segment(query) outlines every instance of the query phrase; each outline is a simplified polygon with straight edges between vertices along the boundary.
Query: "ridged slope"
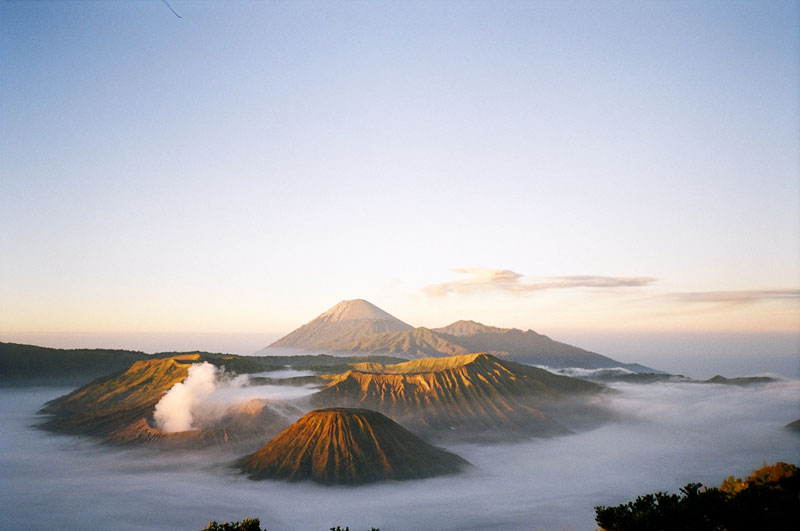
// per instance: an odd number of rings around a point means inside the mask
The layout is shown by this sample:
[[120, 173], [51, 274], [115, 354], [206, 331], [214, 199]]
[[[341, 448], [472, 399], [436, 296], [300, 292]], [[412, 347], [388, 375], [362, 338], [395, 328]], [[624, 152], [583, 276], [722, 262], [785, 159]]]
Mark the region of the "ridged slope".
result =
[[[607, 368], [611, 367], [628, 366], [610, 358], [596, 353], [553, 340], [546, 336], [530, 330], [506, 329], [489, 326], [473, 321], [458, 321], [445, 327], [433, 329], [444, 340], [461, 346], [470, 352], [490, 352], [503, 358], [518, 362], [556, 367]], [[634, 371], [647, 368], [639, 366], [629, 366]]]
[[369, 335], [404, 331], [413, 327], [403, 322], [365, 300], [356, 299], [341, 302], [309, 322], [270, 345], [269, 347], [343, 350], [345, 346]]
[[462, 355], [471, 352], [462, 346], [450, 342], [440, 335], [427, 328], [420, 327], [408, 330], [390, 333], [369, 335], [351, 343], [341, 345], [342, 350], [357, 352], [371, 352], [391, 354], [401, 354], [406, 356], [415, 357]]
[[581, 380], [557, 375], [540, 369], [501, 360], [493, 356], [483, 353], [443, 358], [427, 358], [383, 367], [371, 366], [369, 372], [350, 371], [337, 377], [326, 388], [311, 396], [312, 404], [317, 407], [328, 406], [362, 407], [382, 412], [416, 430], [443, 432], [476, 433], [489, 433], [499, 430], [503, 432], [549, 436], [568, 432], [565, 428], [544, 414], [538, 407], [548, 402], [600, 391], [602, 386]]
[[47, 403], [39, 413], [52, 416], [40, 427], [53, 431], [96, 436], [117, 444], [147, 444], [172, 447], [191, 448], [234, 445], [274, 435], [289, 424], [284, 417], [265, 402], [257, 399], [229, 408], [222, 417], [214, 420], [213, 424], [182, 432], [165, 432], [155, 427], [152, 418], [156, 404], [171, 387], [187, 378], [189, 366], [201, 358], [200, 354], [184, 354], [171, 357], [135, 362], [127, 371], [99, 379], [67, 395]]
[[180, 432], [166, 432], [154, 427], [143, 417], [132, 423], [110, 433], [105, 437], [108, 441], [121, 445], [144, 444], [175, 448], [197, 448], [229, 446], [248, 442], [254, 440], [262, 440], [266, 437], [274, 436], [289, 424], [284, 417], [272, 410], [264, 401], [253, 399], [246, 403], [233, 407], [216, 423], [217, 427], [208, 427]]
[[156, 404], [173, 385], [184, 380], [188, 375], [189, 363], [180, 363], [184, 361], [190, 362], [197, 359], [199, 355], [186, 355], [169, 358], [134, 362], [126, 371], [101, 378], [76, 390], [69, 394], [48, 402], [39, 413], [53, 415], [52, 419], [42, 424], [43, 428], [58, 431], [98, 435], [106, 435], [151, 414]]
[[358, 484], [383, 480], [401, 480], [421, 478], [458, 472], [469, 464], [461, 458], [427, 443], [392, 420], [377, 412], [361, 409], [332, 408], [313, 411], [304, 416], [257, 451], [237, 462], [237, 466], [253, 479], [281, 479], [295, 481], [308, 479], [325, 484]]

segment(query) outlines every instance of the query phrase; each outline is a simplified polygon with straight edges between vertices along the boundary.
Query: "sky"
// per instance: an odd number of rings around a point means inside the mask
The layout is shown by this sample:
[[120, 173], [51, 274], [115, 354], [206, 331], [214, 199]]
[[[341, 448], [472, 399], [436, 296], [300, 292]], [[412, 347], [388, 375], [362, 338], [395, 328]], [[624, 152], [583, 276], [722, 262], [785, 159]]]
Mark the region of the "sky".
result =
[[800, 323], [800, 8], [797, 2], [208, 2], [170, 1], [179, 18], [162, 1], [0, 2], [0, 339], [58, 346], [253, 349], [294, 329], [343, 299], [364, 298], [412, 325], [436, 327], [461, 319], [539, 331], [557, 338], [604, 337], [715, 334], [780, 335], [797, 354]]

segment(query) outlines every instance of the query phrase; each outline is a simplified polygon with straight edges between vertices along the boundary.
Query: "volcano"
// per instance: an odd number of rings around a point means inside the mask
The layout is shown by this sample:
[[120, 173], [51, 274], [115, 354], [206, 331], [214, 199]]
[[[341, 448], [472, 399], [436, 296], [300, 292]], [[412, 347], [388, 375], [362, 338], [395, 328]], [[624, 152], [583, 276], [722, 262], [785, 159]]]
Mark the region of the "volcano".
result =
[[485, 353], [442, 358], [425, 358], [392, 365], [369, 364], [356, 365], [353, 370], [334, 377], [326, 388], [312, 395], [311, 402], [316, 407], [360, 407], [380, 411], [419, 433], [460, 436], [465, 435], [476, 438], [503, 436], [552, 436], [565, 434], [570, 431], [541, 410], [554, 404], [583, 403], [604, 390], [603, 386], [573, 378], [557, 375], [545, 370], [499, 359]]
[[344, 350], [353, 342], [367, 336], [411, 330], [412, 327], [372, 304], [362, 299], [355, 299], [342, 301], [317, 317], [269, 346], [270, 347], [290, 348]]
[[456, 473], [469, 466], [468, 462], [456, 455], [431, 445], [380, 413], [364, 409], [331, 408], [311, 411], [254, 453], [238, 461], [236, 465], [252, 479], [312, 480], [324, 484], [347, 484], [352, 485], [384, 480], [409, 480]]
[[365, 300], [357, 299], [342, 301], [316, 318], [263, 349], [259, 354], [268, 355], [271, 348], [280, 348], [399, 355], [408, 359], [460, 355], [481, 352], [487, 352], [503, 359], [527, 364], [561, 368], [576, 367], [590, 369], [622, 367], [636, 373], [653, 373], [659, 371], [634, 363], [626, 364], [603, 355], [553, 340], [532, 330], [499, 328], [472, 321], [461, 320], [440, 328], [413, 327]]

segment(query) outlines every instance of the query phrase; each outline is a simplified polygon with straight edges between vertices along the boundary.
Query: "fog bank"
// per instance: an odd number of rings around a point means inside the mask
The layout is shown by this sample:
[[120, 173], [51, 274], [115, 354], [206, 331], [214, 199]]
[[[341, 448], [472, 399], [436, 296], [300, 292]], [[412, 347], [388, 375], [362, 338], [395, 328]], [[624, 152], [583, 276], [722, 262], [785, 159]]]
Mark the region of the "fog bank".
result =
[[730, 474], [745, 475], [752, 469], [779, 460], [800, 463], [799, 438], [782, 427], [799, 416], [800, 382], [790, 381], [755, 387], [685, 384], [619, 385], [610, 405], [626, 419], [587, 433], [507, 445], [462, 445], [449, 448], [476, 465], [476, 471], [460, 476], [350, 488], [248, 480], [227, 466], [235, 456], [211, 452], [156, 452], [146, 449], [125, 450], [97, 444], [84, 438], [52, 435], [28, 428], [42, 403], [66, 390], [0, 390], [2, 476], [0, 480], [0, 528], [18, 528], [34, 520], [38, 527], [129, 530], [145, 528], [199, 529], [210, 520], [237, 520], [247, 516], [259, 517], [269, 531], [298, 529], [323, 531], [337, 524], [357, 530], [374, 526], [386, 531], [406, 529], [593, 529], [594, 505], [623, 503], [642, 493], [663, 490], [675, 491], [692, 480], [714, 485]]

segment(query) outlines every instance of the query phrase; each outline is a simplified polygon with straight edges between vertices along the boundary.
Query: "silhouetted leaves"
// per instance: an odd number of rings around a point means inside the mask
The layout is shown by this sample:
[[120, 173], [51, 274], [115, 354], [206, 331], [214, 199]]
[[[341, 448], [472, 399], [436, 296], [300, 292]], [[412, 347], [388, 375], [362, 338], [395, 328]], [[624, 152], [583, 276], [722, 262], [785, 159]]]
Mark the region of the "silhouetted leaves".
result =
[[246, 518], [239, 522], [229, 522], [219, 523], [215, 521], [209, 522], [209, 524], [200, 531], [267, 531], [260, 528], [260, 520], [257, 518], [249, 519], [251, 518]]
[[800, 518], [800, 475], [796, 466], [780, 462], [770, 466], [765, 466], [755, 471], [745, 480], [730, 477], [723, 482], [720, 488], [707, 488], [698, 483], [691, 483], [682, 488], [680, 495], [661, 492], [640, 496], [634, 501], [614, 507], [599, 506], [595, 508], [597, 524], [605, 531], [740, 531], [756, 529], [794, 530]]

